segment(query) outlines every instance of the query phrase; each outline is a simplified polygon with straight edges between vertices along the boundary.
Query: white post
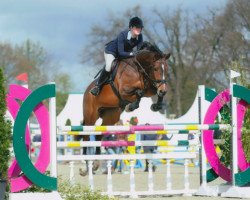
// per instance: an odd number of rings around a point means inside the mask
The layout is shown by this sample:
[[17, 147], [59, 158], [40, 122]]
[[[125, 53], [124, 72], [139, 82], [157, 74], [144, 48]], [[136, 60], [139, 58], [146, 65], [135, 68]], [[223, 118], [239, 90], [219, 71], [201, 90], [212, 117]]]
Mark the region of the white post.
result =
[[237, 187], [236, 184], [235, 174], [238, 173], [238, 144], [237, 125], [238, 127], [237, 120], [237, 98], [233, 96], [234, 92], [233, 88], [234, 88], [235, 83], [233, 82], [233, 78], [235, 78], [241, 75], [241, 74], [232, 70], [230, 70], [230, 87], [231, 107], [231, 155], [231, 170], [232, 182], [232, 186], [225, 192], [220, 195], [223, 197], [230, 197], [245, 198], [249, 198], [250, 191], [249, 187]]
[[89, 178], [89, 185], [91, 190], [95, 189], [94, 188], [93, 172], [93, 161], [91, 160], [88, 161], [88, 165], [87, 168], [88, 166]]
[[57, 134], [56, 129], [57, 125], [56, 118], [56, 98], [54, 97], [52, 98], [50, 98], [49, 103], [50, 123], [50, 154], [51, 172], [51, 176], [56, 178], [57, 176]]
[[137, 198], [137, 195], [135, 193], [135, 183], [134, 168], [134, 160], [130, 160], [130, 193], [131, 193], [130, 197], [133, 198]]
[[232, 147], [232, 156], [231, 160], [232, 174], [232, 186], [235, 186], [235, 174], [238, 173], [238, 155], [237, 132], [237, 98], [235, 97], [233, 97], [233, 87], [235, 83], [231, 82], [230, 85], [231, 102], [232, 118], [232, 143], [231, 141]]
[[70, 161], [70, 166], [69, 164], [70, 172], [70, 185], [74, 185], [75, 183], [74, 169], [74, 161]]
[[[49, 113], [50, 121], [49, 119], [50, 125], [50, 159], [51, 173], [51, 177], [57, 178], [57, 129], [56, 110], [56, 97], [52, 97], [49, 101]], [[60, 196], [57, 191], [52, 191], [52, 194], [59, 197], [56, 198], [61, 199]], [[55, 84], [54, 82], [50, 84]], [[56, 199], [55, 197], [54, 199]], [[56, 85], [55, 86], [56, 88]]]
[[107, 191], [110, 196], [112, 193], [112, 177], [111, 173], [112, 161], [110, 160], [108, 161], [107, 162], [107, 167], [108, 171], [107, 178]]
[[166, 168], [167, 166], [166, 179], [166, 187], [167, 191], [170, 191], [172, 188], [171, 178], [170, 163], [170, 159], [167, 159]]
[[[201, 150], [200, 167], [201, 170], [200, 175], [201, 173], [200, 181], [202, 186], [206, 187], [207, 185], [207, 175], [206, 177], [207, 169], [206, 156], [204, 147], [203, 138], [203, 131], [202, 129], [200, 137], [201, 147], [200, 146]], [[204, 105], [205, 101], [205, 86], [203, 85], [199, 85], [199, 89], [198, 87], [199, 93], [199, 101], [198, 99], [199, 105], [199, 124], [203, 125], [203, 123], [206, 111], [203, 105]]]
[[235, 179], [235, 174], [238, 173], [238, 148], [237, 129], [237, 98], [233, 96], [234, 91], [233, 88], [235, 84], [233, 81], [234, 78], [241, 76], [241, 74], [235, 71], [231, 70], [230, 71], [230, 86], [231, 104], [231, 111], [232, 121], [231, 119], [232, 133], [231, 141], [232, 149], [231, 165], [232, 177], [232, 185], [233, 187], [236, 186]]
[[188, 159], [185, 159], [184, 164], [184, 170], [185, 168], [184, 173], [184, 190], [187, 192], [189, 189], [189, 179], [188, 164], [189, 163]]
[[149, 192], [153, 192], [153, 175], [152, 168], [153, 164], [152, 166], [152, 160], [150, 160], [152, 159], [148, 160], [148, 173], [149, 171], [148, 176], [148, 188]]

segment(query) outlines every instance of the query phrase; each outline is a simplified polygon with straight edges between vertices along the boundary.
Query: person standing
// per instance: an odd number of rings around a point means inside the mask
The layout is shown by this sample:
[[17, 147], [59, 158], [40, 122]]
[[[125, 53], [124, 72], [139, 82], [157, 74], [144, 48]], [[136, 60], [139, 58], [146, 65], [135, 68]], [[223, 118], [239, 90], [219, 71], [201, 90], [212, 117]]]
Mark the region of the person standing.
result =
[[[158, 138], [157, 134], [142, 134], [141, 137], [141, 141], [157, 140]], [[143, 146], [143, 149], [144, 153], [155, 153], [157, 149], [157, 147], [155, 146]], [[148, 172], [148, 167], [149, 163], [148, 159], [145, 159], [145, 168], [144, 172]], [[152, 161], [153, 166], [152, 167], [153, 171], [157, 170], [156, 169], [156, 167]], [[144, 125], [149, 125], [148, 123]]]

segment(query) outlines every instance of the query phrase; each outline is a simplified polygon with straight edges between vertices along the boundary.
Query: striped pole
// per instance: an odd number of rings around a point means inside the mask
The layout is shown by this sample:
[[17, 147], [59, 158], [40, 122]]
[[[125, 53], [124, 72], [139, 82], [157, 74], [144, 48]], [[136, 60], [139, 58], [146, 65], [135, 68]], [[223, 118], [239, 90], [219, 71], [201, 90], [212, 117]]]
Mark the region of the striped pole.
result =
[[137, 131], [133, 132], [127, 131], [118, 131], [110, 132], [112, 131], [102, 132], [95, 132], [77, 131], [63, 131], [58, 133], [58, 134], [63, 135], [108, 135], [112, 134], [117, 135], [126, 134], [124, 135], [133, 134], [160, 134], [158, 135], [165, 134], [187, 134], [192, 133], [197, 134], [200, 132], [197, 130], [161, 130], [157, 131]]
[[92, 160], [124, 160], [149, 159], [192, 159], [196, 158], [196, 153], [190, 152], [169, 152], [167, 153], [147, 154], [113, 154], [93, 155], [59, 155], [57, 159], [59, 161], [73, 161]]
[[119, 131], [123, 132], [130, 131], [132, 132], [137, 131], [159, 131], [166, 130], [170, 131], [175, 130], [230, 130], [231, 125], [227, 124], [204, 124], [200, 125], [201, 124], [197, 125], [147, 125], [127, 126], [67, 126], [59, 127], [59, 131], [68, 131], [95, 132], [100, 132], [115, 131]]
[[[150, 141], [83, 141], [63, 142], [57, 142], [57, 148], [70, 148], [89, 147], [105, 147], [128, 146], [168, 146], [166, 147], [173, 146], [181, 146], [198, 145], [197, 141], [189, 140], [191, 141], [185, 140], [174, 141], [168, 140], [154, 140]], [[35, 144], [34, 142], [34, 146], [40, 146], [41, 143], [40, 142], [36, 142]]]

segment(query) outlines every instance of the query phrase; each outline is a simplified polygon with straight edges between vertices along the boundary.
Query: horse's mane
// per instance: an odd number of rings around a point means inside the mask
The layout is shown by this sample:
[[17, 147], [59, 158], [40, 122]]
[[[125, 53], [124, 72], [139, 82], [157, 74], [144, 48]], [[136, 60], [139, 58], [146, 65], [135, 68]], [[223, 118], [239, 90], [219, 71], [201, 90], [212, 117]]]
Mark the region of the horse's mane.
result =
[[153, 52], [159, 53], [161, 56], [163, 53], [155, 43], [153, 44], [149, 43], [151, 42], [146, 41], [145, 40], [139, 50], [147, 50]]

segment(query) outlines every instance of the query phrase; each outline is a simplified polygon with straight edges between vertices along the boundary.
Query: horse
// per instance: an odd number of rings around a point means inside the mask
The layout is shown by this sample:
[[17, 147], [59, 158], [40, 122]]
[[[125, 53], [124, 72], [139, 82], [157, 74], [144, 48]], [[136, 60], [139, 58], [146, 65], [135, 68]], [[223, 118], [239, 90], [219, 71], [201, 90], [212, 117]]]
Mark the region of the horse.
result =
[[[159, 111], [162, 107], [163, 98], [167, 91], [167, 83], [165, 77], [166, 72], [168, 68], [167, 61], [170, 57], [170, 53], [164, 53], [155, 45], [145, 41], [134, 57], [114, 61], [117, 66], [108, 82], [103, 87], [98, 96], [95, 96], [90, 93], [91, 88], [95, 87], [96, 79], [89, 85], [84, 93], [83, 104], [83, 125], [95, 125], [97, 119], [102, 118], [102, 125], [113, 125], [120, 120], [120, 116], [123, 111], [131, 112], [139, 107], [139, 104], [142, 97], [151, 97], [157, 94], [158, 98], [156, 103], [151, 106], [152, 111]], [[96, 140], [102, 140], [102, 135], [96, 136]], [[96, 154], [100, 154], [100, 148], [96, 148]], [[88, 140], [86, 137], [82, 140]]]
[[93, 81], [87, 88], [84, 94], [83, 103], [83, 125], [94, 125], [99, 117], [103, 119], [102, 125], [113, 125], [120, 120], [120, 114], [125, 110], [130, 112], [138, 108], [142, 97], [151, 97], [157, 93], [158, 98], [157, 102], [150, 107], [154, 111], [159, 111], [162, 107], [163, 98], [167, 91], [165, 76], [167, 68], [167, 61], [170, 56], [170, 53], [166, 54], [162, 53], [158, 47], [147, 42], [144, 42], [141, 48], [138, 52], [135, 57], [119, 60], [116, 74], [112, 80], [107, 82], [103, 87], [99, 95], [95, 96], [90, 93], [91, 88], [94, 87], [96, 80]]

